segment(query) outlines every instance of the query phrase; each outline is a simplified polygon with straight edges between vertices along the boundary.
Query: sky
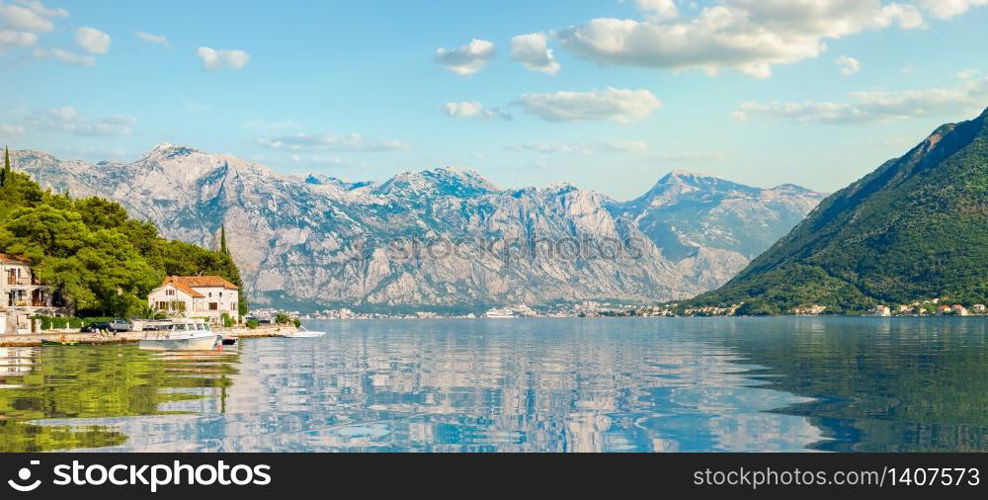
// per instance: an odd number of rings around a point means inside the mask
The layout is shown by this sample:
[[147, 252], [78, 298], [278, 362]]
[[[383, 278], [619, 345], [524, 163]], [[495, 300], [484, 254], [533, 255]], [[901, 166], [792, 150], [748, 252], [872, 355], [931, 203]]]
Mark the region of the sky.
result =
[[988, 0], [560, 0], [520, 1], [404, 0], [251, 2], [247, 1], [0, 0], [0, 143], [15, 149], [42, 149], [64, 159], [135, 161], [159, 142], [167, 142], [248, 159], [284, 173], [319, 173], [349, 180], [384, 180], [400, 171], [449, 166], [474, 169], [506, 189], [565, 181], [624, 201], [640, 195], [671, 169], [698, 171], [761, 187], [793, 183], [824, 192], [836, 190], [907, 151], [940, 124], [972, 118], [988, 106]]

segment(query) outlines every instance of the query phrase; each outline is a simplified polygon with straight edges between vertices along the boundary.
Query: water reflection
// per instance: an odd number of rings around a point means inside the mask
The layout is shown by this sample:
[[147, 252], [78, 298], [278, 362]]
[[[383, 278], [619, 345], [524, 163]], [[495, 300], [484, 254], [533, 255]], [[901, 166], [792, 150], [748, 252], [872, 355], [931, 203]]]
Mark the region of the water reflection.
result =
[[146, 353], [129, 346], [93, 346], [26, 348], [0, 348], [0, 451], [41, 451], [118, 446], [128, 443], [128, 435], [123, 429], [103, 423], [103, 417], [132, 417], [170, 413], [168, 405], [175, 402], [196, 400], [213, 401], [217, 391], [224, 391], [235, 371], [236, 354], [220, 354], [223, 359], [199, 360], [171, 360]]
[[769, 387], [811, 397], [813, 401], [778, 409], [788, 414], [804, 416], [824, 430], [829, 440], [813, 444], [814, 448], [836, 451], [988, 451], [988, 363], [988, 321], [982, 318], [774, 318], [759, 321], [760, 334], [734, 338], [731, 344], [747, 354], [750, 360], [773, 368]]
[[7, 450], [89, 448], [110, 451], [548, 451], [593, 452], [603, 451], [986, 450], [988, 388], [979, 383], [988, 375], [985, 323], [978, 320], [897, 320], [826, 318], [780, 318], [776, 319], [396, 321], [330, 322], [314, 326], [329, 333], [321, 339], [262, 339], [243, 342], [238, 351], [195, 355], [151, 354], [131, 346], [0, 350], [0, 432]]

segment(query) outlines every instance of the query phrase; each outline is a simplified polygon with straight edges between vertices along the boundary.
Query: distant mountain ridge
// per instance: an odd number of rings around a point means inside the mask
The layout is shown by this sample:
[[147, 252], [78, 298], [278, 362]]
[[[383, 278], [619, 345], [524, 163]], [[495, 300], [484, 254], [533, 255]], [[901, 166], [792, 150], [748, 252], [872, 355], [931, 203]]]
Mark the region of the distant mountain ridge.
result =
[[875, 171], [827, 198], [799, 225], [720, 289], [697, 297], [695, 302], [707, 304], [747, 303], [747, 311], [759, 313], [784, 313], [809, 304], [827, 306], [831, 311], [860, 312], [877, 303], [902, 304], [940, 297], [967, 304], [988, 301], [988, 109], [978, 117], [970, 121], [943, 125], [905, 155], [884, 163]]
[[[643, 197], [624, 203], [565, 183], [519, 189], [501, 189], [476, 172], [447, 168], [401, 173], [384, 182], [349, 182], [318, 174], [285, 175], [232, 156], [208, 154], [192, 148], [163, 143], [132, 163], [63, 161], [39, 150], [12, 152], [15, 167], [29, 172], [43, 185], [78, 196], [99, 195], [121, 202], [133, 216], [154, 221], [166, 236], [206, 245], [214, 244], [221, 225], [225, 223], [230, 248], [242, 270], [244, 283], [254, 302], [305, 308], [341, 305], [395, 307], [475, 307], [515, 303], [535, 304], [562, 301], [607, 300], [647, 302], [692, 296], [723, 283], [810, 211], [824, 196], [792, 185], [762, 190], [707, 176], [677, 171], [665, 177]], [[487, 252], [479, 243], [506, 242], [523, 247], [543, 242], [602, 241], [636, 242], [636, 251], [613, 259], [581, 254], [571, 257], [513, 254], [506, 266], [504, 251]], [[409, 258], [408, 241], [433, 243], [446, 240], [471, 241], [473, 254]]]

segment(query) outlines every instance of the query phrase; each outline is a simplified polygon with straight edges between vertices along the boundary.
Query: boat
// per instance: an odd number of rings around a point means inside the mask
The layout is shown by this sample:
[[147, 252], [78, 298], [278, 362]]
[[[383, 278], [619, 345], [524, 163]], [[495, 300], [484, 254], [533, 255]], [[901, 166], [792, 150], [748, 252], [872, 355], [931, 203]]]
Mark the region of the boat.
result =
[[78, 341], [61, 339], [59, 340], [51, 340], [41, 339], [41, 346], [76, 346], [81, 343]]
[[311, 331], [303, 327], [298, 327], [297, 331], [290, 333], [282, 334], [283, 337], [290, 338], [313, 338], [325, 336], [325, 332]]
[[495, 308], [489, 310], [485, 313], [484, 317], [490, 319], [511, 319], [516, 317], [513, 311], [509, 309], [499, 309]]
[[203, 321], [174, 322], [170, 330], [147, 332], [139, 342], [139, 349], [162, 351], [210, 351], [222, 344], [222, 336], [212, 331], [207, 323]]

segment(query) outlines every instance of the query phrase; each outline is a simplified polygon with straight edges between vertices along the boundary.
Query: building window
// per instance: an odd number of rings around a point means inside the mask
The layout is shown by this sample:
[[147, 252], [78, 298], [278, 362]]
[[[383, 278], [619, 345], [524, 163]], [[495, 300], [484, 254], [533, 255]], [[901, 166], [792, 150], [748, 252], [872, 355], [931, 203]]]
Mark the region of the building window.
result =
[[214, 302], [210, 302], [209, 305], [209, 309], [210, 311], [214, 311], [218, 310], [218, 303]]

